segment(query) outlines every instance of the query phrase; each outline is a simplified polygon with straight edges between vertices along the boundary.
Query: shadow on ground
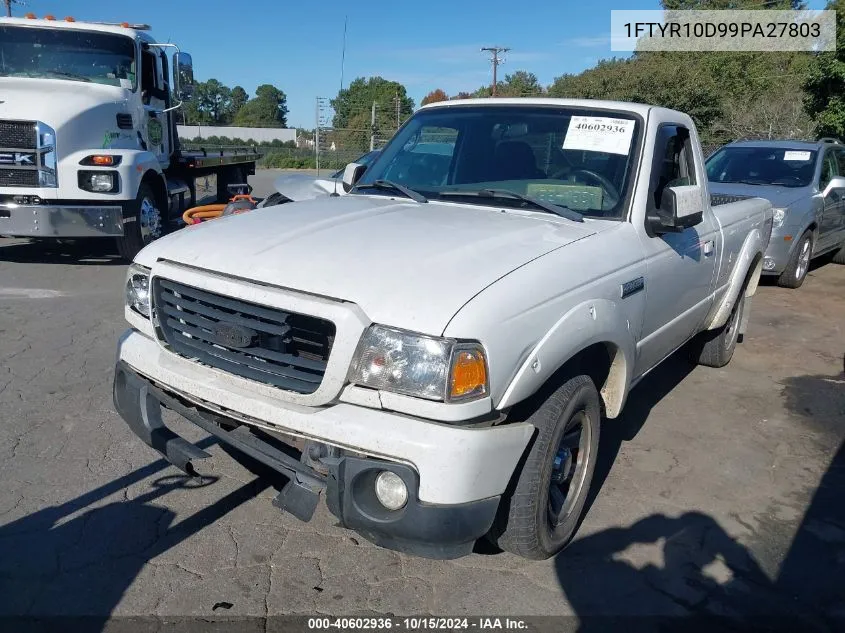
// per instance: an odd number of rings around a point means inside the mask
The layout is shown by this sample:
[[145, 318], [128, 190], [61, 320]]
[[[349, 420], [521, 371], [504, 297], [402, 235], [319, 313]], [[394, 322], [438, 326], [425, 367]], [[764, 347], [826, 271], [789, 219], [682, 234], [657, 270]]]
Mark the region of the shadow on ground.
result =
[[48, 240], [40, 241], [25, 241], [11, 240], [0, 238], [0, 262], [28, 263], [41, 264], [94, 265], [119, 265], [127, 263], [118, 255], [113, 238], [52, 241]]
[[[556, 571], [563, 591], [579, 619], [581, 633], [616, 630], [753, 631], [845, 631], [845, 455], [845, 443], [842, 439], [845, 422], [845, 372], [840, 376], [802, 376], [786, 381], [783, 393], [787, 408], [819, 429], [822, 436], [842, 443], [815, 491], [808, 491], [812, 499], [799, 526], [785, 526], [796, 533], [775, 579], [766, 575], [749, 550], [729, 535], [712, 517], [692, 511], [675, 518], [657, 514], [641, 520], [629, 527], [608, 529], [577, 540], [556, 558]], [[656, 386], [667, 384], [657, 375]]]

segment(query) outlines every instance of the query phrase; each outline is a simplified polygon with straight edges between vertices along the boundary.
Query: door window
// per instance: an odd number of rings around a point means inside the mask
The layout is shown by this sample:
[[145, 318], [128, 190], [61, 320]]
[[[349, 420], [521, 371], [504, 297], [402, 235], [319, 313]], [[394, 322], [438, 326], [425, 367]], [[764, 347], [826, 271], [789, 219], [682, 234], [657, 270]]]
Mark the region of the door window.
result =
[[666, 187], [674, 187], [696, 184], [695, 165], [689, 130], [684, 126], [672, 124], [661, 126], [658, 131], [655, 146], [655, 161], [652, 171], [652, 189], [653, 195], [650, 201], [654, 209], [659, 209], [663, 192]]
[[843, 172], [839, 170], [836, 156], [833, 149], [828, 149], [825, 153], [823, 160], [819, 186], [820, 191], [824, 189], [833, 177], [838, 175]]

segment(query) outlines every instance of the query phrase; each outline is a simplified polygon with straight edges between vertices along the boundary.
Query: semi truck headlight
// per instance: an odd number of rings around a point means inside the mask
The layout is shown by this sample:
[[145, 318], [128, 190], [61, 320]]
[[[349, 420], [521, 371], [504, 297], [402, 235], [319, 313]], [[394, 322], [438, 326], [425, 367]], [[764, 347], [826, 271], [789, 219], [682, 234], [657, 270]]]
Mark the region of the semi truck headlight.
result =
[[363, 335], [350, 368], [348, 378], [351, 383], [431, 400], [450, 401], [463, 401], [485, 396], [489, 392], [485, 353], [480, 344], [461, 342], [451, 339], [423, 335], [374, 324]]
[[773, 208], [773, 228], [778, 228], [783, 225], [786, 213], [786, 209], [782, 208]]
[[126, 305], [148, 319], [150, 315], [150, 270], [147, 268], [134, 263], [128, 267], [126, 282]]
[[79, 187], [84, 190], [97, 193], [107, 193], [117, 191], [117, 176], [116, 172], [110, 171], [79, 171]]

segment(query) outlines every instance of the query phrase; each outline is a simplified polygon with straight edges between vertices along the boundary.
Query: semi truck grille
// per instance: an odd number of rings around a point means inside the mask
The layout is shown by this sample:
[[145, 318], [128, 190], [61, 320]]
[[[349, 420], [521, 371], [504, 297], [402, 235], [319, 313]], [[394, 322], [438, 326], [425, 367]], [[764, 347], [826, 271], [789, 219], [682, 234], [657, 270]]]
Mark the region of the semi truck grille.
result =
[[17, 149], [36, 149], [37, 145], [36, 130], [35, 122], [17, 121], [0, 121], [0, 148]]
[[315, 392], [322, 382], [335, 335], [335, 327], [332, 322], [319, 318], [262, 306], [208, 292], [166, 279], [155, 278], [153, 283], [154, 303], [160, 335], [173, 352], [242, 377], [306, 395]]
[[14, 169], [10, 169], [0, 168], [0, 187], [5, 186], [37, 187], [39, 183], [38, 171], [34, 170]]

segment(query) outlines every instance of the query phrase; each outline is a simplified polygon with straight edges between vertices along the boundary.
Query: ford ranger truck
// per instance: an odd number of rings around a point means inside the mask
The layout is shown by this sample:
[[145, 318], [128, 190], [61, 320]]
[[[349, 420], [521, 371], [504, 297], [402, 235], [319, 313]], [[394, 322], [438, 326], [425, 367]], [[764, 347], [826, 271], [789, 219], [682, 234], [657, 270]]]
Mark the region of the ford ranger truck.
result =
[[[309, 520], [321, 495], [341, 524], [382, 546], [427, 557], [450, 558], [468, 554], [480, 538], [528, 559], [548, 559], [574, 536], [596, 463], [601, 423], [615, 424], [631, 389], [658, 364], [685, 344], [696, 362], [716, 368], [728, 364], [744, 331], [772, 227], [771, 203], [757, 197], [712, 207], [698, 134], [689, 115], [663, 108], [610, 101], [505, 98], [443, 102], [422, 107], [407, 121], [365, 171], [353, 162], [343, 173], [348, 195], [288, 203], [284, 215], [266, 209], [185, 229], [145, 247], [127, 272], [125, 314], [130, 326], [119, 341], [113, 393], [116, 409], [139, 437], [188, 474], [208, 454], [175, 434], [162, 420], [162, 406], [176, 412], [218, 439], [224, 450], [255, 472], [280, 475], [275, 506]], [[437, 152], [419, 152], [422, 144], [439, 147]]]
[[180, 149], [175, 116], [182, 103], [190, 98], [193, 86], [192, 59], [173, 44], [157, 42], [148, 32], [148, 25], [82, 22], [74, 19], [39, 19], [31, 18], [0, 18], [0, 237], [20, 237], [42, 240], [108, 238], [116, 240], [118, 252], [129, 261], [145, 245], [181, 224], [182, 211], [195, 205], [227, 198], [230, 185], [244, 183], [255, 170], [256, 153], [210, 155], [206, 152], [185, 152]]

